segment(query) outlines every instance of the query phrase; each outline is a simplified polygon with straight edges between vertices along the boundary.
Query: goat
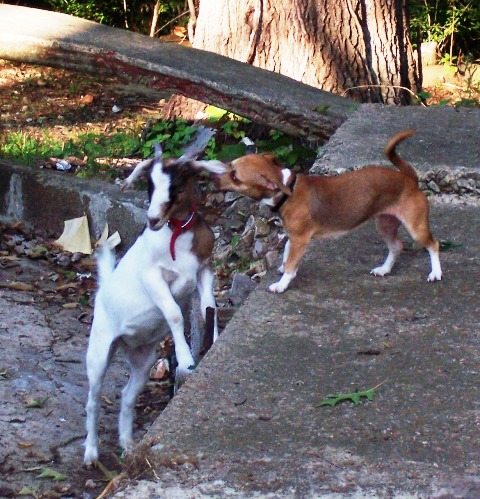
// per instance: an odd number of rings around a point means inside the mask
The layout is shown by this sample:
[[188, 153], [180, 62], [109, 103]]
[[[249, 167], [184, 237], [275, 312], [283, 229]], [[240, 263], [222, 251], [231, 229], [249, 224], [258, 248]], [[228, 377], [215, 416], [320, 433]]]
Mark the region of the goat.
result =
[[[213, 250], [214, 238], [212, 231], [196, 210], [193, 179], [198, 171], [203, 170], [218, 174], [224, 172], [224, 164], [218, 161], [195, 161], [196, 153], [185, 155], [176, 160], [162, 160], [162, 149], [156, 145], [155, 157], [140, 163], [122, 185], [122, 189], [127, 188], [142, 175], [148, 174], [149, 207], [147, 213], [148, 225], [115, 268], [115, 259], [111, 250], [105, 246], [98, 253], [99, 288], [95, 300], [94, 315], [86, 358], [89, 385], [84, 462], [88, 465], [98, 462], [98, 443], [97, 424], [101, 386], [110, 361], [117, 348], [121, 347], [130, 366], [130, 378], [122, 393], [119, 421], [119, 443], [126, 453], [131, 450], [134, 413], [137, 398], [148, 380], [150, 370], [156, 358], [156, 345], [171, 332], [178, 364], [176, 377], [184, 380], [194, 367], [194, 360], [184, 333], [184, 315], [189, 308], [194, 290], [199, 292], [201, 310], [204, 320], [208, 306], [215, 309], [213, 290], [213, 273], [208, 264]], [[218, 337], [217, 322], [215, 313], [214, 328], [214, 341]]]

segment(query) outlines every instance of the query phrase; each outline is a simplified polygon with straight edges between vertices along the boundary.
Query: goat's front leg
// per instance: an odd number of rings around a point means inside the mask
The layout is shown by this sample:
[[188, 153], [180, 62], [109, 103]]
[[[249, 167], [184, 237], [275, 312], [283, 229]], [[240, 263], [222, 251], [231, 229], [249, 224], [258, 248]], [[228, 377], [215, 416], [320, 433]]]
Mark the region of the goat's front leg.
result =
[[200, 272], [198, 276], [197, 287], [200, 299], [200, 306], [202, 315], [204, 322], [206, 319], [206, 311], [208, 307], [214, 308], [214, 327], [213, 342], [218, 338], [218, 331], [217, 318], [216, 305], [213, 291], [214, 275], [210, 268], [204, 267]]
[[149, 269], [143, 273], [143, 282], [153, 302], [161, 310], [170, 329], [173, 337], [176, 357], [178, 362], [177, 373], [177, 377], [184, 378], [190, 373], [195, 364], [194, 360], [184, 334], [184, 320], [182, 310], [173, 297], [171, 293], [168, 285], [163, 278], [161, 271], [157, 271], [153, 269]]

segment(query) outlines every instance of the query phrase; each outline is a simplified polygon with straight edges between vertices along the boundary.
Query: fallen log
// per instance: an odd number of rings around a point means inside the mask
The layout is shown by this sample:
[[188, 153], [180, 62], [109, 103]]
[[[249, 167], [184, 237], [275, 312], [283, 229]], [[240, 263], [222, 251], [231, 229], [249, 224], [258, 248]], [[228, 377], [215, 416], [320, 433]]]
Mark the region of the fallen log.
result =
[[170, 91], [223, 108], [286, 133], [322, 143], [326, 141], [358, 106], [354, 101], [314, 88], [273, 72], [261, 69], [209, 52], [173, 44], [128, 31], [109, 27], [64, 14], [29, 8], [2, 4], [0, 8], [0, 57], [7, 60], [69, 69], [81, 72], [119, 77], [162, 90]]

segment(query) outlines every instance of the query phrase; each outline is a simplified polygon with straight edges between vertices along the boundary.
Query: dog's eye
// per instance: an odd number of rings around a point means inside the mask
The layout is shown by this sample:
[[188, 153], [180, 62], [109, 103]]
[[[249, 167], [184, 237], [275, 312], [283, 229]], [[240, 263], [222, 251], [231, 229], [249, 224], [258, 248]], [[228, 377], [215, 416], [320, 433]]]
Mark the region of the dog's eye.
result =
[[239, 183], [239, 181], [234, 171], [231, 171], [230, 176], [231, 176], [231, 180], [236, 183]]

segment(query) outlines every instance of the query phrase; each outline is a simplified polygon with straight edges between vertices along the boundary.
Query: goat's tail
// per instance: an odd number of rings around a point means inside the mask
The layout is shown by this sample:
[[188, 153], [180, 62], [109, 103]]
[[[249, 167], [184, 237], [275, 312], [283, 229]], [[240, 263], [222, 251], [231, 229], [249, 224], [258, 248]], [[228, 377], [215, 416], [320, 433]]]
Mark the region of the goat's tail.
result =
[[393, 137], [387, 145], [384, 152], [388, 159], [403, 173], [408, 176], [418, 180], [418, 176], [414, 168], [408, 163], [399, 156], [396, 152], [396, 146], [405, 139], [413, 135], [416, 132], [412, 129], [411, 129], [400, 132]]
[[115, 256], [112, 250], [108, 246], [106, 243], [101, 246], [97, 252], [97, 266], [99, 281], [99, 285], [107, 279], [113, 272], [115, 265]]

